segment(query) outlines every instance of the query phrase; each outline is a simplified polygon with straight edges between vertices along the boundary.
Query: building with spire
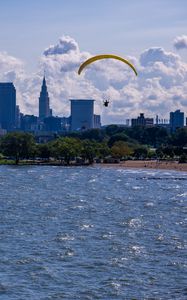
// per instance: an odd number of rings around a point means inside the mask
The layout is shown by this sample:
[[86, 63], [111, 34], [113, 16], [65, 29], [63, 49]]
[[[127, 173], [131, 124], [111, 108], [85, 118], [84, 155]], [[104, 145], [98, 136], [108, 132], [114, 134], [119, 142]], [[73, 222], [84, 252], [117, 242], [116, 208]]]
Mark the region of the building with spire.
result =
[[47, 117], [51, 116], [51, 112], [49, 104], [49, 98], [47, 88], [45, 76], [44, 74], [42, 86], [39, 99], [39, 119], [42, 120]]

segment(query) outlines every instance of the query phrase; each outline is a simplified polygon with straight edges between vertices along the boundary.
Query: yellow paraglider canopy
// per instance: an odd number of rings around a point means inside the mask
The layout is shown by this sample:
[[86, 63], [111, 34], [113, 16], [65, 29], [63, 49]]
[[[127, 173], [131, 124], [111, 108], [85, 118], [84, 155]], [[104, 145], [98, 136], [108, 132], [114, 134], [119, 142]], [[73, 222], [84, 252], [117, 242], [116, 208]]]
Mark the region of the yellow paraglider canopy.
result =
[[110, 54], [102, 54], [104, 55], [99, 55], [92, 57], [84, 62], [83, 62], [79, 68], [78, 73], [80, 75], [83, 69], [88, 65], [98, 60], [104, 59], [108, 59], [111, 58], [116, 59], [123, 62], [124, 63], [125, 63], [133, 70], [137, 77], [137, 72], [134, 66], [127, 60], [119, 56]]

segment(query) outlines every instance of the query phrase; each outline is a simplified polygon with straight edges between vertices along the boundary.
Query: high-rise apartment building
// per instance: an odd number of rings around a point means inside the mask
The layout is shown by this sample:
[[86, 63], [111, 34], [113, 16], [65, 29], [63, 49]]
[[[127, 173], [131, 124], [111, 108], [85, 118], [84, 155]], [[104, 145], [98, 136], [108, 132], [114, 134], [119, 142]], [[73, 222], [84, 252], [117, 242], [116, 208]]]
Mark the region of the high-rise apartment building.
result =
[[71, 131], [81, 130], [85, 130], [89, 129], [94, 128], [94, 100], [82, 99], [70, 99], [71, 103]]
[[177, 129], [183, 127], [184, 127], [184, 113], [179, 110], [174, 111], [176, 112], [170, 112], [170, 126], [171, 132], [175, 132], [176, 130]]
[[0, 127], [3, 129], [9, 130], [13, 130], [15, 128], [16, 110], [16, 90], [12, 82], [7, 82], [9, 83], [0, 83]]
[[42, 120], [45, 118], [50, 116], [51, 114], [50, 108], [49, 105], [49, 98], [47, 88], [45, 77], [46, 76], [44, 76], [41, 90], [39, 100], [39, 119]]

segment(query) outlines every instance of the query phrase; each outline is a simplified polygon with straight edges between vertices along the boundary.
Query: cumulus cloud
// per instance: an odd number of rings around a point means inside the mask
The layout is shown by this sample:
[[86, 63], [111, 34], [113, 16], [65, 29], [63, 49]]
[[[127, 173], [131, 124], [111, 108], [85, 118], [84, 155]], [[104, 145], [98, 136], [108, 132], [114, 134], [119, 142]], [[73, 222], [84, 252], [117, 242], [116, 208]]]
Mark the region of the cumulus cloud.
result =
[[[30, 77], [25, 75], [25, 66], [23, 61], [19, 59], [9, 55], [5, 52], [0, 52], [0, 81], [3, 82], [13, 82], [16, 88], [17, 96], [17, 102], [21, 107], [24, 112], [26, 112], [30, 102], [29, 99], [31, 99], [32, 89], [30, 91], [29, 88], [34, 86], [31, 84], [32, 78], [28, 78]], [[26, 94], [29, 97], [25, 97]], [[32, 108], [32, 106], [28, 108]]]
[[9, 55], [5, 52], [0, 52], [0, 63], [1, 71], [0, 75], [1, 77], [3, 73], [7, 71], [14, 70], [12, 71], [16, 70], [20, 70], [23, 69], [24, 64], [23, 63], [20, 59], [14, 57]]
[[175, 38], [174, 43], [174, 47], [178, 50], [183, 49], [187, 49], [187, 35], [181, 35], [183, 36], [179, 36]]
[[163, 48], [159, 47], [153, 47], [151, 48], [146, 50], [141, 54], [140, 58], [140, 62], [142, 66], [146, 67], [154, 65], [154, 63], [158, 62], [162, 62], [165, 66], [175, 66], [179, 59], [180, 59], [179, 56], [170, 52], [165, 52]]
[[[81, 51], [77, 42], [72, 38], [68, 36], [62, 36], [56, 45], [50, 46], [45, 50], [39, 61], [38, 72], [29, 76], [24, 72], [24, 64], [18, 59], [12, 57], [5, 53], [0, 53], [0, 67], [2, 71], [0, 77], [1, 80], [9, 80], [14, 81], [17, 91], [18, 99], [21, 109], [24, 113], [31, 113], [38, 114], [38, 100], [44, 69], [46, 73], [46, 78], [50, 100], [50, 104], [53, 109], [54, 115], [69, 116], [70, 112], [69, 98], [82, 98], [95, 99], [95, 112], [102, 115], [102, 123], [124, 123], [126, 118], [136, 117], [140, 112], [144, 112], [148, 116], [154, 116], [158, 113], [162, 117], [169, 117], [169, 112], [179, 108], [186, 112], [187, 106], [187, 64], [177, 55], [171, 52], [167, 52], [163, 48], [157, 47], [147, 49], [141, 53], [139, 59], [132, 57], [126, 57], [136, 66], [138, 73], [138, 77], [134, 76], [133, 72], [127, 65], [115, 60], [105, 60], [97, 62], [88, 67], [79, 76], [77, 72], [79, 65], [85, 60], [95, 54], [87, 52]], [[103, 107], [102, 103], [105, 98], [110, 99], [110, 104], [107, 109]]]
[[60, 38], [58, 43], [56, 44], [58, 45], [53, 45], [46, 49], [45, 48], [44, 55], [48, 56], [49, 55], [60, 55], [70, 53], [71, 51], [78, 52], [79, 52], [79, 47], [77, 42], [72, 38], [68, 36], [62, 36], [62, 38]]

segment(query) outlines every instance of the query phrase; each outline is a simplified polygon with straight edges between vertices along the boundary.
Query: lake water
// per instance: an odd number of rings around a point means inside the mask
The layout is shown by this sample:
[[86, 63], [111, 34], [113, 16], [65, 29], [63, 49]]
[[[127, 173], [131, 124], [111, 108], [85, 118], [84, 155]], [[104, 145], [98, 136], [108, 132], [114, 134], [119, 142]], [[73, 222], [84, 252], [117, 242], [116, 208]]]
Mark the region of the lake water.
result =
[[167, 299], [187, 300], [187, 230], [185, 226], [187, 222], [187, 173], [172, 171], [166, 171], [131, 169], [126, 170], [119, 167], [73, 167], [1, 166], [0, 171], [0, 299], [7, 300], [50, 300], [63, 299], [80, 300], [156, 299]]

